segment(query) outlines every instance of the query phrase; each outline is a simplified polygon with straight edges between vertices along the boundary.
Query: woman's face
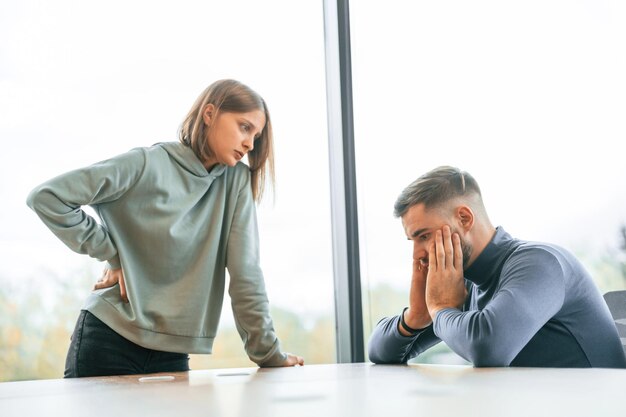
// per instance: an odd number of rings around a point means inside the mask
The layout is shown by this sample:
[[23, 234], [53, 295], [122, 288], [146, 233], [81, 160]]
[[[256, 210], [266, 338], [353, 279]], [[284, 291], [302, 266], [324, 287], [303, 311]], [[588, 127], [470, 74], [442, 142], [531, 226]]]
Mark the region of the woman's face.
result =
[[205, 167], [209, 168], [218, 163], [230, 166], [234, 166], [249, 152], [253, 149], [255, 139], [259, 137], [266, 123], [264, 111], [256, 110], [244, 113], [220, 112], [214, 118], [215, 110], [214, 106], [209, 104], [205, 109], [203, 115], [204, 123], [208, 127], [207, 142], [213, 154], [211, 160], [204, 163]]

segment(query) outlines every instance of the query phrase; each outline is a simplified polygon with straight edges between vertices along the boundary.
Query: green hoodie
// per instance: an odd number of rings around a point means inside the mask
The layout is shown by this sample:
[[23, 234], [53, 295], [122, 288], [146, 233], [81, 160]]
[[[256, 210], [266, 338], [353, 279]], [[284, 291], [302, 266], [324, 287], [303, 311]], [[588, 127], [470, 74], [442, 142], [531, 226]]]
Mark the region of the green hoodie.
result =
[[[244, 163], [231, 167], [216, 165], [209, 173], [189, 147], [173, 142], [160, 143], [148, 148], [137, 148], [116, 157], [56, 177], [35, 188], [28, 197], [27, 203], [51, 230], [72, 250], [108, 262], [110, 268], [123, 268], [129, 303], [122, 302], [118, 285], [94, 292], [87, 298], [84, 307], [122, 336], [145, 348], [182, 353], [211, 353], [221, 312], [225, 286], [225, 268], [230, 272], [229, 289], [236, 325], [251, 361], [263, 366], [280, 366], [287, 357], [280, 349], [269, 312], [263, 276], [259, 263], [259, 249], [256, 213], [250, 185], [250, 171]], [[80, 209], [84, 204], [93, 207], [101, 218], [101, 225]]]

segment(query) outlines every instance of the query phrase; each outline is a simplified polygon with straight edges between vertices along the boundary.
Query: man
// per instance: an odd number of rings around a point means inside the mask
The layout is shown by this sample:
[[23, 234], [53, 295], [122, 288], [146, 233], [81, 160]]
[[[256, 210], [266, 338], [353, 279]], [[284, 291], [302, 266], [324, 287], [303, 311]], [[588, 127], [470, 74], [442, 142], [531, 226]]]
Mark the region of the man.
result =
[[376, 363], [404, 363], [442, 340], [455, 352], [476, 366], [577, 367], [626, 368], [626, 360], [616, 328], [605, 302], [589, 275], [571, 253], [555, 245], [514, 239], [501, 227], [495, 228], [488, 218], [477, 182], [468, 173], [446, 166], [435, 169], [420, 177], [403, 191], [395, 205], [395, 216], [401, 218], [407, 238], [413, 241], [413, 272], [408, 305], [399, 316], [382, 319], [374, 330], [369, 343], [369, 359]]

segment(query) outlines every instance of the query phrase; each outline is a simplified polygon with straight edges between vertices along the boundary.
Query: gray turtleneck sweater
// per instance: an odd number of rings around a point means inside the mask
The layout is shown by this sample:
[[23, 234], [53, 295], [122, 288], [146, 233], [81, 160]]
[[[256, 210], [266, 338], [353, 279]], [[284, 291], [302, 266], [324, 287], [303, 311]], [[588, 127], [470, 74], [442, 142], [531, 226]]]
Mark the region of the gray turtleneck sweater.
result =
[[572, 254], [558, 246], [515, 239], [499, 227], [490, 243], [465, 272], [468, 296], [462, 310], [447, 308], [439, 311], [430, 326], [413, 336], [404, 337], [398, 330], [399, 316], [382, 319], [373, 331], [369, 343], [369, 358], [376, 363], [404, 363], [442, 340], [456, 353], [476, 366], [581, 367], [626, 368], [626, 360], [616, 328], [607, 306], [589, 274]]

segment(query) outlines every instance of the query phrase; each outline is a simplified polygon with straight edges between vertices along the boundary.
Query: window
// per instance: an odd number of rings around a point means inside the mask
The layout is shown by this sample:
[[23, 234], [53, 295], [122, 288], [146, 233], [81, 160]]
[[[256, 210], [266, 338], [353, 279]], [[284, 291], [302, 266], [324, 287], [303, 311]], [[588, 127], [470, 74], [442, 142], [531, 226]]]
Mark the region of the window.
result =
[[624, 8], [616, 2], [566, 1], [497, 2], [491, 1], [414, 2], [395, 0], [381, 5], [365, 2], [351, 2], [351, 17], [355, 127], [363, 288], [364, 292], [366, 337], [382, 316], [399, 313], [407, 303], [410, 280], [411, 243], [406, 241], [399, 219], [393, 219], [393, 203], [403, 188], [424, 172], [440, 165], [455, 165], [471, 173], [480, 183], [491, 220], [518, 238], [557, 243], [575, 252], [595, 278], [602, 292], [626, 286], [624, 263], [624, 237], [619, 231], [626, 223], [626, 166], [623, 153], [618, 150], [626, 132], [623, 120], [626, 113], [626, 40]]
[[[53, 236], [25, 205], [26, 196], [34, 186], [53, 176], [122, 153], [134, 147], [177, 140], [177, 129], [198, 94], [213, 80], [235, 77], [255, 89], [267, 100], [275, 128], [277, 184], [274, 205], [269, 197], [258, 209], [262, 263], [275, 326], [284, 350], [305, 356], [307, 363], [333, 362], [335, 355], [326, 116], [322, 4], [317, 2], [295, 3], [286, 0], [266, 2], [241, 1], [215, 2], [184, 0], [176, 3], [147, 1], [95, 3], [28, 0], [4, 5], [0, 20], [0, 55], [3, 63], [0, 78], [0, 130], [4, 151], [0, 171], [3, 229], [0, 239], [3, 269], [0, 273], [0, 379], [8, 380], [61, 377], [70, 335], [82, 303], [103, 268], [101, 263], [72, 252]], [[236, 333], [227, 296], [213, 356], [192, 356], [191, 368], [252, 366]]]

